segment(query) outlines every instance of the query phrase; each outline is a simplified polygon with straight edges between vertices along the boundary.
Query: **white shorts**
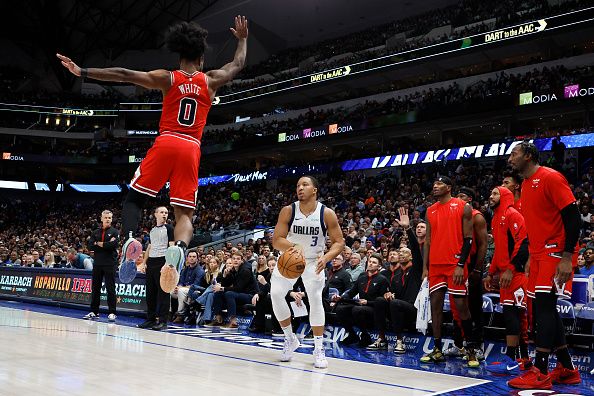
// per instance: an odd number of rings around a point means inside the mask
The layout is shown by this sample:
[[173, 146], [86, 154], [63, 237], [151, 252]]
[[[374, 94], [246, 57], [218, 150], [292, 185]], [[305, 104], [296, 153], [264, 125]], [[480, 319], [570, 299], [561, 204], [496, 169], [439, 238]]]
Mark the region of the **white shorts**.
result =
[[[305, 286], [311, 285], [315, 285], [320, 282], [323, 290], [323, 286], [325, 283], [325, 275], [323, 271], [316, 275], [317, 263], [317, 259], [306, 259], [306, 264], [305, 269], [301, 277]], [[289, 279], [280, 274], [280, 271], [275, 267], [272, 274], [272, 282], [285, 286], [286, 290], [291, 290], [299, 278]]]

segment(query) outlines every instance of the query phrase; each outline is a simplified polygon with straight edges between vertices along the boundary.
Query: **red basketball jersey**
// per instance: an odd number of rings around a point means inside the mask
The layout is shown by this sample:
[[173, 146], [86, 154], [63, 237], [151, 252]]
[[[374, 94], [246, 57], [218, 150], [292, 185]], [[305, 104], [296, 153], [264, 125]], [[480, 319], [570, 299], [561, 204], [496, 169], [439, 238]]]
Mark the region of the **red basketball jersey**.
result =
[[163, 100], [163, 105], [159, 128], [161, 135], [165, 132], [170, 132], [186, 134], [200, 141], [202, 136], [208, 113], [212, 103], [208, 90], [207, 77], [204, 73], [197, 71], [191, 74], [181, 70], [170, 72], [171, 82], [171, 87]]
[[427, 211], [427, 220], [429, 221], [431, 229], [431, 242], [429, 260], [430, 265], [440, 265], [457, 264], [459, 259], [463, 242], [463, 229], [462, 224], [465, 206], [466, 202], [457, 198], [453, 198], [445, 204], [437, 202], [429, 207]]
[[524, 179], [522, 186], [522, 213], [524, 217], [528, 235], [530, 254], [538, 257], [549, 252], [559, 253], [563, 251], [565, 242], [565, 231], [560, 212], [564, 208], [576, 200], [565, 177], [557, 171], [541, 165], [532, 177]]
[[[471, 247], [470, 253], [468, 257], [468, 262], [470, 262], [472, 258], [472, 257], [476, 256], [478, 249], [477, 241], [478, 243], [477, 235], [473, 227], [473, 241]], [[474, 209], [472, 210], [472, 214], [473, 222], [475, 216], [480, 214], [481, 215], [483, 214], [478, 210]]]

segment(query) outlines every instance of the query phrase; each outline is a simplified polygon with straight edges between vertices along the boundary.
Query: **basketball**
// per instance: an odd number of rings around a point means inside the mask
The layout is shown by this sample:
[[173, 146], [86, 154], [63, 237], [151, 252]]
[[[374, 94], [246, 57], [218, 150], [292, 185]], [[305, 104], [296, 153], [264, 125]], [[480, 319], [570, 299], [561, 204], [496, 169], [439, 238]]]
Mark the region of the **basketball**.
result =
[[301, 276], [305, 269], [305, 260], [302, 254], [298, 251], [285, 251], [278, 259], [277, 268], [282, 276], [288, 279], [295, 279]]
[[171, 293], [175, 288], [178, 284], [179, 280], [179, 274], [174, 266], [166, 264], [161, 268], [160, 285], [162, 290], [167, 293]]

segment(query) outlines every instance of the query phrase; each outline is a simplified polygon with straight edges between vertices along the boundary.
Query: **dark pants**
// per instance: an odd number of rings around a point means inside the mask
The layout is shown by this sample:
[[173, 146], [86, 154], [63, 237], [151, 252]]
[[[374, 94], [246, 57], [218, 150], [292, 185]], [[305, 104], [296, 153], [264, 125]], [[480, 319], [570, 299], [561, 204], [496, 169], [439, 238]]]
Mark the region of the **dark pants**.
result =
[[147, 260], [146, 277], [146, 290], [147, 312], [147, 319], [154, 321], [158, 317], [159, 321], [167, 323], [170, 305], [170, 294], [163, 291], [160, 285], [161, 268], [165, 263], [165, 257], [161, 257], [157, 258], [150, 258]]
[[353, 331], [353, 325], [357, 326], [362, 332], [367, 332], [368, 329], [372, 328], [374, 321], [374, 309], [372, 306], [346, 305], [339, 305], [336, 307], [336, 311], [339, 323], [350, 333]]
[[381, 332], [386, 332], [386, 319], [389, 313], [395, 334], [400, 340], [404, 326], [409, 324], [416, 320], [417, 310], [414, 305], [406, 301], [400, 299], [396, 299], [389, 301], [382, 297], [380, 297], [375, 300], [374, 309], [374, 321], [376, 329]]
[[266, 316], [267, 314], [271, 315], [272, 321], [272, 326], [273, 330], [277, 330], [281, 329], [280, 325], [277, 320], [273, 313], [271, 297], [269, 293], [265, 295], [261, 294], [256, 304], [256, 313], [253, 319], [252, 326], [261, 329], [265, 329], [266, 325]]
[[232, 291], [226, 291], [222, 292], [218, 292], [214, 294], [213, 310], [216, 315], [220, 315], [222, 311], [223, 307], [223, 301], [225, 302], [227, 309], [228, 316], [232, 317], [236, 316], [237, 309], [237, 305], [243, 305], [251, 303], [252, 295], [247, 293], [243, 293]]
[[92, 271], [92, 288], [91, 311], [98, 315], [99, 311], [101, 290], [102, 283], [104, 278], [107, 293], [107, 297], [108, 309], [110, 314], [115, 314], [116, 312], [115, 274], [115, 266], [111, 265], [102, 266], [94, 265]]

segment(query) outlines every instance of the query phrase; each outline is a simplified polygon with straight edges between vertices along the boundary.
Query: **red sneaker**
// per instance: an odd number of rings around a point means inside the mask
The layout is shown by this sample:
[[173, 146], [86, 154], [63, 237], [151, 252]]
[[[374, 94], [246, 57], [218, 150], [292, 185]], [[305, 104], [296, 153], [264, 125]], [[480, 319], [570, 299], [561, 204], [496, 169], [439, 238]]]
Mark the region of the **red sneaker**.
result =
[[515, 360], [518, 362], [520, 370], [523, 371], [524, 371], [530, 368], [533, 364], [530, 358], [519, 358]]
[[522, 375], [511, 380], [507, 383], [509, 387], [520, 389], [552, 389], [551, 377], [549, 375], [545, 375], [540, 372], [540, 370], [533, 366], [529, 369], [525, 371]]
[[577, 369], [571, 370], [565, 368], [558, 362], [556, 366], [550, 373], [552, 383], [558, 384], [573, 385], [581, 383], [581, 377]]

